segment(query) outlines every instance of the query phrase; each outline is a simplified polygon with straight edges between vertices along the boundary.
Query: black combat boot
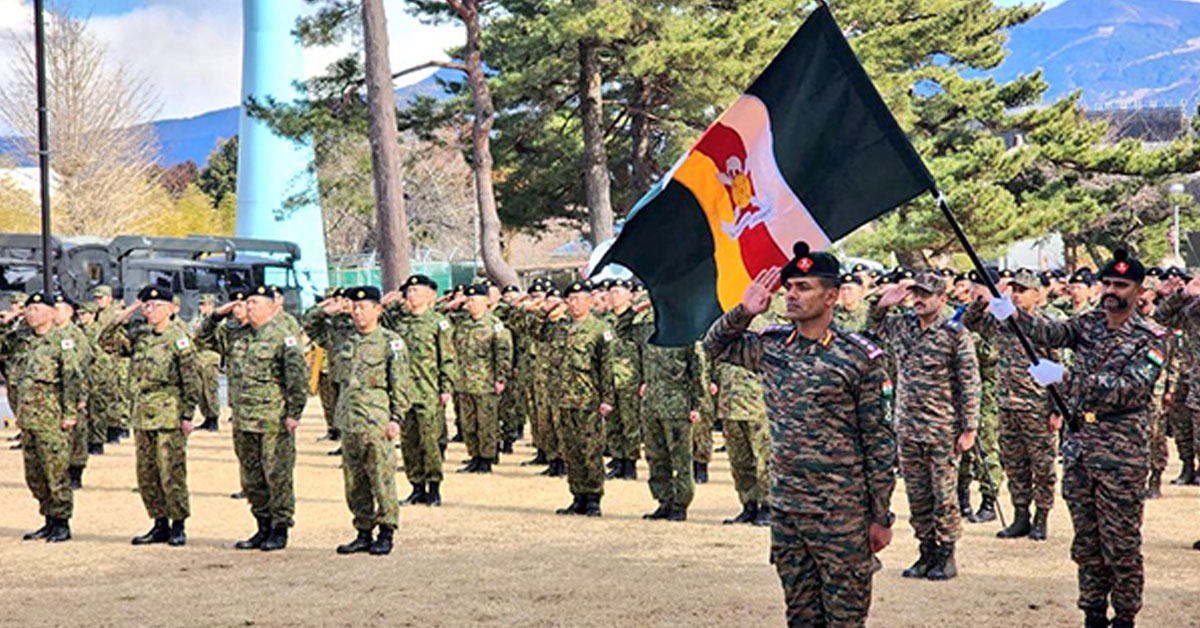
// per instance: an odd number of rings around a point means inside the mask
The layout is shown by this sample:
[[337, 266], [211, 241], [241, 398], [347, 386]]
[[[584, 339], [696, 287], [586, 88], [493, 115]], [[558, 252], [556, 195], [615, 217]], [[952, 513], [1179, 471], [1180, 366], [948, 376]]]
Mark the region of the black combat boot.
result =
[[931, 541], [929, 542], [922, 542], [919, 547], [919, 559], [911, 566], [902, 572], [902, 576], [906, 578], [925, 578], [935, 560], [935, 556], [937, 552], [937, 547], [936, 542]]
[[482, 459], [477, 457], [472, 457], [466, 465], [455, 472], [460, 473], [472, 473], [476, 472], [479, 466], [482, 462]]
[[68, 520], [61, 518], [51, 518], [51, 528], [47, 537], [47, 542], [54, 543], [64, 542], [71, 539], [71, 535]]
[[493, 459], [481, 458], [477, 467], [472, 473], [488, 474], [492, 473]]
[[706, 484], [708, 481], [708, 474], [707, 463], [693, 462], [694, 480], [696, 484]]
[[170, 537], [170, 529], [168, 519], [164, 517], [155, 520], [152, 528], [145, 534], [141, 536], [133, 538], [131, 542], [134, 545], [141, 545], [167, 542]]
[[930, 567], [926, 577], [930, 580], [948, 580], [957, 576], [957, 570], [955, 560], [953, 543], [947, 543], [938, 547], [933, 564]]
[[589, 517], [600, 517], [602, 514], [600, 506], [601, 496], [597, 494], [592, 494], [588, 495], [585, 495], [584, 506], [584, 514]]
[[179, 547], [186, 545], [186, 539], [185, 522], [182, 520], [177, 520], [172, 523], [167, 541], [168, 546]]
[[256, 518], [257, 526], [257, 531], [248, 539], [235, 543], [234, 548], [240, 550], [259, 549], [270, 534], [270, 518]]
[[230, 498], [236, 500], [240, 500], [245, 499], [245, 495], [243, 491], [240, 491], [230, 494]]
[[286, 548], [288, 540], [289, 528], [285, 524], [272, 529], [267, 539], [262, 542], [260, 549], [263, 551], [274, 551]]
[[1107, 616], [1107, 606], [1085, 609], [1085, 628], [1107, 628], [1111, 625]]
[[1047, 527], [1048, 511], [1038, 508], [1035, 513], [1032, 526], [1029, 535], [1030, 539], [1036, 541], [1044, 541], [1047, 537]]
[[573, 500], [571, 505], [556, 510], [554, 514], [561, 515], [573, 515], [584, 514], [585, 511], [584, 496], [580, 495], [573, 495]]
[[667, 521], [674, 522], [682, 522], [687, 520], [687, 513], [686, 509], [678, 508], [672, 508], [666, 517]]
[[426, 503], [427, 497], [426, 489], [424, 483], [412, 483], [413, 490], [409, 496], [400, 502], [400, 505], [404, 505], [421, 504]]
[[120, 440], [120, 429], [115, 427], [107, 427], [105, 433], [107, 443], [112, 445], [119, 444]]
[[104, 444], [103, 442], [98, 442], [96, 443], [90, 443], [87, 448], [89, 456], [100, 455], [104, 455], [105, 451]]
[[548, 463], [544, 450], [538, 449], [534, 458], [520, 463], [520, 466], [532, 466], [549, 464]]
[[428, 490], [426, 494], [426, 499], [423, 503], [429, 506], [434, 507], [442, 505], [442, 499], [440, 493], [440, 482], [430, 482], [428, 485]]
[[83, 467], [77, 466], [71, 466], [68, 468], [69, 480], [69, 488], [72, 490], [78, 490], [82, 489], [82, 479]]
[[378, 556], [382, 556], [390, 554], [393, 548], [393, 538], [394, 530], [391, 526], [380, 525], [379, 533], [377, 538], [370, 546], [368, 550], [371, 555]]
[[457, 433], [456, 432], [455, 436], [450, 439], [450, 442], [459, 443], [464, 442], [464, 436], [461, 431]]
[[623, 461], [624, 467], [624, 472], [621, 479], [631, 480], [635, 480], [638, 478], [636, 460], [632, 459], [626, 459]]
[[996, 537], [1004, 539], [1019, 538], [1029, 535], [1031, 531], [1030, 516], [1029, 506], [1014, 506], [1014, 519], [1011, 525], [997, 532]]
[[973, 514], [970, 499], [970, 491], [969, 484], [960, 483], [957, 492], [958, 503], [961, 516], [965, 519], [969, 520]]
[[566, 475], [566, 470], [565, 461], [558, 459], [551, 462], [549, 467], [550, 471], [547, 475], [550, 477], [562, 477]]
[[743, 504], [743, 508], [740, 514], [734, 517], [723, 520], [723, 524], [730, 524], [751, 523], [756, 519], [758, 510], [757, 502], [751, 501]]
[[1147, 487], [1144, 493], [1144, 497], [1147, 499], [1156, 499], [1162, 497], [1161, 488], [1161, 484], [1162, 472], [1157, 470], [1151, 472], [1148, 481]]
[[508, 440], [504, 440], [501, 444], [499, 452], [509, 454], [513, 453], [513, 442]]
[[358, 530], [356, 539], [349, 543], [337, 546], [336, 553], [344, 555], [369, 551], [373, 543], [372, 530]]
[[1110, 624], [1111, 628], [1134, 628], [1134, 620], [1130, 619], [1113, 618]]
[[980, 523], [993, 521], [997, 518], [995, 497], [986, 494], [982, 496], [980, 508], [972, 515], [968, 517], [968, 521], [972, 523]]
[[34, 531], [29, 532], [23, 535], [23, 540], [39, 540], [47, 538], [53, 526], [53, 518], [49, 517], [45, 517], [44, 524], [42, 527]]
[[752, 525], [761, 527], [770, 526], [770, 511], [768, 506], [764, 503], [757, 505], [757, 511], [756, 516]]
[[212, 432], [217, 432], [219, 429], [218, 417], [207, 417], [199, 427], [198, 429], [205, 430]]
[[1200, 541], [1198, 541], [1194, 543], [1192, 547], [1196, 550], [1200, 550]]
[[1196, 475], [1193, 465], [1193, 460], [1184, 460], [1181, 472], [1179, 476], [1171, 481], [1170, 484], [1175, 485], [1190, 485], [1194, 483], [1196, 479]]
[[327, 453], [328, 456], [341, 456], [343, 453], [343, 448], [339, 446], [335, 449], [328, 452]]
[[605, 475], [605, 479], [623, 479], [624, 477], [625, 467], [624, 460], [619, 458], [614, 458], [609, 462], [610, 471]]
[[642, 518], [648, 520], [657, 520], [666, 519], [672, 510], [669, 505], [664, 503], [660, 503], [657, 509], [653, 512], [644, 514]]

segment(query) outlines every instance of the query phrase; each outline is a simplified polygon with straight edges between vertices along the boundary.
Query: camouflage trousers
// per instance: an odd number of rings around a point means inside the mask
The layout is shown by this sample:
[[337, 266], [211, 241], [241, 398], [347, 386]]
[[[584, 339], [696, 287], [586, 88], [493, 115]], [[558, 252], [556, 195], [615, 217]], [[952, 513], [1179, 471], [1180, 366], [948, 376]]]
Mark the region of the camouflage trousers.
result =
[[91, 436], [91, 425], [94, 421], [89, 412], [83, 411], [78, 413], [77, 423], [69, 432], [69, 466], [85, 468], [88, 461], [88, 446]]
[[832, 627], [860, 627], [865, 625], [871, 601], [871, 583], [873, 574], [881, 568], [879, 561], [869, 550], [867, 519], [859, 512], [830, 512], [808, 515], [786, 513], [771, 509], [771, 560], [774, 564], [784, 590], [788, 626], [793, 628]]
[[524, 388], [522, 402], [529, 418], [531, 441], [535, 449], [545, 451], [545, 433], [546, 427], [540, 417], [538, 386], [537, 380], [532, 378], [528, 386]]
[[[977, 435], [978, 442], [986, 454], [986, 464], [981, 464], [978, 451], [973, 448], [969, 451], [963, 452], [958, 471], [958, 486], [963, 487], [968, 486], [972, 480], [978, 482], [980, 493], [994, 498], [998, 497], [992, 489], [999, 490], [1004, 480], [1004, 472], [1000, 458], [998, 430], [999, 417], [996, 409], [992, 408], [991, 412], [980, 412], [980, 425]], [[982, 472], [985, 467], [987, 476]], [[991, 478], [991, 485], [986, 479]]]
[[201, 394], [199, 406], [201, 413], [205, 420], [211, 419], [215, 420], [219, 418], [221, 409], [219, 397], [220, 355], [210, 351], [203, 351], [198, 354], [198, 363], [201, 387]]
[[323, 414], [327, 429], [334, 429], [334, 419], [338, 395], [338, 386], [327, 372], [320, 372], [318, 379], [318, 393], [321, 403]]
[[241, 486], [254, 516], [259, 519], [269, 519], [273, 528], [294, 526], [295, 503], [294, 474], [296, 459], [295, 435], [286, 431], [271, 433], [259, 433], [235, 430], [233, 434], [235, 453], [239, 461]]
[[1145, 466], [1127, 466], [1099, 468], [1086, 465], [1075, 456], [1066, 455], [1064, 464], [1063, 495], [1070, 510], [1074, 531], [1071, 556], [1078, 567], [1079, 609], [1105, 608], [1110, 601], [1116, 618], [1132, 620], [1141, 607], [1144, 581], [1143, 559], [1141, 551], [1141, 531], [1144, 501], [1143, 490], [1147, 475]]
[[540, 383], [535, 385], [536, 420], [540, 427], [542, 444], [541, 448], [549, 460], [561, 460], [563, 456], [563, 442], [561, 436], [561, 428], [558, 421], [556, 404], [551, 400], [548, 385]]
[[572, 495], [604, 495], [604, 470], [603, 451], [604, 447], [603, 420], [596, 410], [559, 407], [557, 415], [562, 429], [564, 459], [566, 463], [569, 488]]
[[661, 504], [685, 510], [690, 504], [694, 496], [692, 423], [685, 417], [657, 416], [649, 412], [643, 412], [643, 437], [645, 441], [645, 455], [649, 468], [649, 486], [653, 497]]
[[498, 451], [499, 429], [497, 404], [500, 397], [489, 393], [479, 394], [455, 393], [456, 414], [459, 421], [468, 453], [472, 457], [495, 459]]
[[742, 504], [752, 503], [765, 504], [769, 490], [768, 458], [769, 454], [769, 432], [765, 422], [759, 421], [733, 420], [727, 417], [722, 419], [722, 430], [727, 448], [735, 489]]
[[910, 507], [910, 523], [914, 529], [916, 538], [927, 543], [947, 544], [956, 542], [961, 534], [961, 516], [958, 506], [956, 488], [957, 468], [960, 456], [954, 452], [954, 438], [948, 436], [945, 443], [932, 444], [905, 437], [900, 437], [900, 458], [906, 492]]
[[524, 397], [524, 389], [527, 383], [520, 379], [514, 379], [509, 381], [499, 400], [498, 407], [499, 435], [500, 440], [504, 442], [515, 442], [524, 425], [526, 418], [523, 405], [521, 401]]
[[108, 406], [111, 401], [99, 389], [95, 389], [89, 397], [87, 404], [87, 444], [101, 444], [106, 442], [107, 436], [106, 430], [109, 426], [109, 416], [110, 410]]
[[711, 462], [714, 447], [713, 434], [713, 426], [715, 419], [711, 406], [711, 397], [702, 404], [706, 407], [700, 411], [700, 420], [692, 426], [693, 446], [693, 460], [698, 463], [707, 464]]
[[1168, 417], [1171, 424], [1178, 455], [1185, 465], [1190, 461], [1194, 462], [1200, 457], [1197, 453], [1200, 448], [1200, 410], [1194, 409], [1188, 406], [1188, 397], [1190, 393], [1190, 385], [1185, 381], [1176, 385], [1173, 394], [1173, 402], [1168, 408]]
[[1000, 455], [1008, 480], [1008, 489], [1014, 507], [1028, 507], [1032, 502], [1040, 510], [1048, 511], [1053, 507], [1056, 476], [1054, 467], [1056, 450], [1055, 446], [1056, 432], [1051, 430], [1046, 412], [1002, 409], [1000, 417]]
[[343, 434], [342, 440], [343, 456], [343, 471], [347, 504], [353, 516], [353, 525], [358, 530], [371, 530], [376, 526], [385, 526], [395, 529], [399, 524], [399, 504], [395, 483], [396, 462], [394, 445], [380, 429], [369, 432], [352, 432]]
[[1167, 439], [1167, 413], [1156, 403], [1156, 408], [1152, 411], [1149, 435], [1150, 454], [1149, 461], [1151, 471], [1161, 473], [1165, 470], [1168, 462], [1169, 455]]
[[69, 442], [70, 436], [67, 431], [59, 429], [43, 430], [26, 430], [21, 431], [21, 445], [23, 456], [25, 479], [28, 487], [39, 504], [39, 511], [42, 516], [66, 519], [71, 517], [73, 509], [73, 495], [69, 487], [70, 479], [68, 474], [69, 458]]
[[613, 411], [605, 418], [606, 436], [606, 445], [612, 457], [619, 459], [637, 460], [640, 456], [641, 442], [640, 427], [640, 400], [637, 395], [637, 386], [630, 388], [616, 390]]
[[134, 395], [130, 382], [129, 359], [118, 359], [117, 364], [114, 394], [108, 419], [110, 427], [128, 429], [130, 425]]
[[178, 521], [186, 520], [190, 513], [187, 479], [187, 440], [180, 429], [170, 430], [135, 430], [136, 464], [138, 487], [146, 511], [152, 519], [167, 518]]
[[443, 482], [443, 469], [440, 445], [440, 440], [445, 429], [445, 421], [444, 408], [435, 397], [413, 405], [405, 414], [401, 431], [401, 449], [406, 474], [410, 483], [419, 484], [430, 482]]

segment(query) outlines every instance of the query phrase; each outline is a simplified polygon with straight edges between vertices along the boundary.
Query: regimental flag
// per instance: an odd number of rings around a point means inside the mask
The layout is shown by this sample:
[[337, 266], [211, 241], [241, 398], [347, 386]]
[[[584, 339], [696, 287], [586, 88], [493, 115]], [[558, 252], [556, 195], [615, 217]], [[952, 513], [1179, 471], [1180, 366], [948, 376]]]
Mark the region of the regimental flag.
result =
[[647, 284], [657, 313], [656, 345], [682, 346], [698, 340], [714, 319], [737, 304], [746, 286], [762, 269], [787, 263], [795, 241], [804, 240], [815, 250], [824, 248], [863, 224], [935, 187], [932, 177], [879, 96], [827, 8], [818, 8], [753, 84], [634, 207], [619, 237], [595, 268], [614, 262], [625, 265]]

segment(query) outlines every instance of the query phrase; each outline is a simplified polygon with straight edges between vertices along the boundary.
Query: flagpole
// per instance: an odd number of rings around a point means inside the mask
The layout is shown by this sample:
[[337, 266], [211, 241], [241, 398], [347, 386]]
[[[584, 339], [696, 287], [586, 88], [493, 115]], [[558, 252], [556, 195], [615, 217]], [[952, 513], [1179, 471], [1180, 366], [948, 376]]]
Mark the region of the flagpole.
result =
[[[966, 236], [943, 194], [935, 188], [931, 190], [939, 207], [976, 269], [979, 276], [992, 295], [997, 298], [1001, 296], [999, 291], [974, 248]], [[1031, 342], [1018, 325], [1015, 316], [1008, 318], [1009, 329], [1015, 334], [1031, 363], [1036, 365], [1041, 359]], [[1048, 388], [1054, 406], [1058, 412], [1064, 419], [1072, 432], [1079, 429], [1078, 419], [1068, 412], [1066, 405], [1055, 387], [1051, 384]]]
[[41, 237], [43, 272], [43, 293], [48, 294], [52, 293], [54, 287], [52, 282], [53, 272], [51, 261], [50, 177], [47, 110], [45, 46], [44, 19], [44, 0], [34, 0], [35, 29], [35, 45], [38, 135], [38, 158], [40, 182], [41, 224]]

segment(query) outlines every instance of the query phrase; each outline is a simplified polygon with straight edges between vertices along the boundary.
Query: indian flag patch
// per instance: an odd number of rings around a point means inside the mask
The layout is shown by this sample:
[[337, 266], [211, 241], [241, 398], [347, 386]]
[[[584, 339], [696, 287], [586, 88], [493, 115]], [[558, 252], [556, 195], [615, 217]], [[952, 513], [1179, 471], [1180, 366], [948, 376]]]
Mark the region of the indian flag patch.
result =
[[1165, 362], [1165, 357], [1162, 352], [1155, 348], [1152, 348], [1148, 351], [1147, 358], [1157, 366], [1161, 367]]
[[297, 339], [293, 336], [285, 337], [284, 342], [285, 346], [290, 347], [295, 347], [297, 344]]
[[182, 350], [187, 349], [190, 345], [189, 341], [186, 337], [182, 337], [176, 341], [175, 345], [177, 349]]
[[884, 397], [892, 397], [894, 394], [894, 385], [891, 379], [885, 379], [882, 385], [882, 393]]

